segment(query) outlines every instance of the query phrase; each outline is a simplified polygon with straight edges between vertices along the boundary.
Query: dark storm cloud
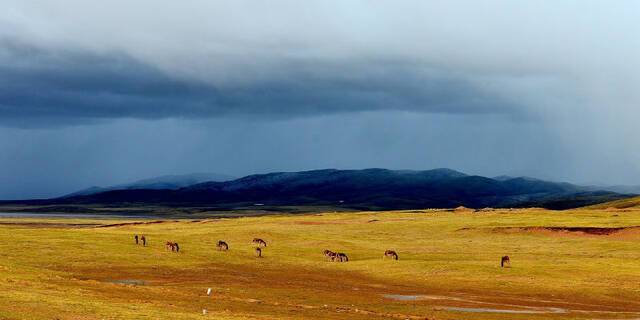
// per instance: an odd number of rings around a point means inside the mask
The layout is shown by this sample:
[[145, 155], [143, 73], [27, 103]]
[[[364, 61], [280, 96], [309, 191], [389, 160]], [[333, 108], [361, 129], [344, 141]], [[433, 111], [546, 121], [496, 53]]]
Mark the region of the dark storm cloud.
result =
[[159, 4], [152, 0], [127, 1], [117, 0], [98, 4], [81, 0], [42, 2], [5, 0], [0, 11], [0, 49], [0, 125], [27, 126], [94, 122], [120, 118], [138, 119], [252, 117], [265, 120], [339, 113], [388, 110], [456, 114], [509, 114], [509, 119], [522, 118], [573, 120], [576, 112], [600, 121], [603, 104], [622, 113], [636, 111], [640, 40], [637, 36], [639, 4], [633, 1], [621, 1], [616, 6], [594, 1], [468, 1], [401, 1], [397, 3], [362, 1], [301, 1], [280, 0], [269, 3], [194, 0]]
[[479, 88], [462, 76], [441, 70], [426, 68], [399, 61], [382, 61], [311, 64], [307, 61], [290, 61], [267, 81], [259, 80], [236, 84], [217, 84], [172, 75], [121, 53], [92, 53], [88, 51], [43, 49], [5, 40], [0, 45], [2, 52], [0, 67], [0, 110], [3, 114], [0, 124], [11, 126], [29, 126], [74, 124], [103, 119], [126, 118], [154, 119], [175, 117], [190, 118], [237, 116], [269, 118], [285, 118], [347, 112], [381, 110], [398, 110], [437, 113], [502, 113], [508, 111], [508, 102]]
[[260, 172], [314, 169], [380, 167], [414, 169], [448, 167], [480, 175], [528, 175], [557, 180], [636, 184], [640, 182], [640, 141], [637, 128], [640, 117], [640, 36], [640, 1], [550, 0], [343, 1], [337, 0], [209, 1], [112, 0], [108, 1], [65, 0], [50, 1], [2, 0], [0, 12], [0, 198], [55, 196], [93, 185], [105, 186], [158, 175], [197, 172], [214, 172], [241, 175]]

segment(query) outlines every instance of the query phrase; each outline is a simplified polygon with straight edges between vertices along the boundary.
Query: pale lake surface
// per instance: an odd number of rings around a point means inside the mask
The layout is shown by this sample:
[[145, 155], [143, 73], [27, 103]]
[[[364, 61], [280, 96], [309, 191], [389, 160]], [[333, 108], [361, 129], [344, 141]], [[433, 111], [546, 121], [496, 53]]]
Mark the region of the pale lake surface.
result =
[[124, 215], [120, 214], [116, 215], [106, 214], [94, 214], [72, 213], [41, 213], [19, 212], [15, 213], [5, 212], [0, 212], [0, 219], [3, 218], [76, 218], [80, 219], [84, 218], [89, 219], [107, 219], [111, 218], [138, 219], [157, 219], [160, 218], [156, 216], [142, 215]]

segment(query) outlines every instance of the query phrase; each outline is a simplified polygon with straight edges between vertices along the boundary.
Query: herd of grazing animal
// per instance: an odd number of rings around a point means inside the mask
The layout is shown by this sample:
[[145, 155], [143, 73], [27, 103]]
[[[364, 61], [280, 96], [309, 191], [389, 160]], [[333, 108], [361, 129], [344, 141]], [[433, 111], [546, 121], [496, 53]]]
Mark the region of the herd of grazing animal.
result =
[[[334, 262], [348, 262], [349, 260], [348, 256], [344, 253], [336, 252], [327, 249], [323, 251], [326, 260]], [[261, 247], [267, 247], [267, 242], [259, 238], [254, 238], [251, 243], [255, 245], [254, 253], [257, 258], [262, 258], [262, 251]], [[391, 258], [393, 260], [399, 260], [399, 257], [396, 251], [392, 250], [385, 250], [383, 257], [383, 259]], [[166, 249], [178, 253], [180, 248], [177, 242], [167, 241], [165, 245]], [[229, 246], [225, 241], [219, 240], [216, 245], [218, 251], [229, 251]], [[509, 256], [502, 256], [501, 258], [500, 267], [502, 268], [511, 266], [510, 260]], [[146, 246], [146, 238], [143, 234], [139, 237], [136, 233], [134, 237], [137, 246], [141, 240], [143, 246]]]

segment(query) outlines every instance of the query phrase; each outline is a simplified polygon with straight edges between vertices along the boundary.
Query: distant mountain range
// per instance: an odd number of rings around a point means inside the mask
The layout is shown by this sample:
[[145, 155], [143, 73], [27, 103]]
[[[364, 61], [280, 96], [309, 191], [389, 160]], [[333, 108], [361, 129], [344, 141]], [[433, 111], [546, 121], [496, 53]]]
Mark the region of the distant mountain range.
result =
[[566, 183], [552, 182], [532, 178], [503, 176], [492, 178], [466, 174], [450, 169], [438, 169], [422, 171], [377, 169], [347, 170], [326, 169], [300, 172], [281, 172], [252, 175], [238, 179], [226, 181], [228, 177], [182, 176], [167, 176], [104, 189], [88, 189], [56, 199], [33, 201], [42, 204], [80, 204], [147, 205], [239, 207], [257, 205], [266, 206], [329, 206], [368, 210], [467, 207], [473, 208], [494, 207], [519, 207], [532, 206], [556, 209], [566, 209], [626, 198], [628, 195]]
[[99, 187], [95, 186], [88, 188], [63, 196], [63, 198], [69, 198], [77, 196], [85, 196], [113, 190], [121, 190], [144, 189], [159, 190], [163, 189], [174, 190], [203, 182], [214, 181], [220, 182], [237, 179], [234, 177], [222, 174], [210, 173], [191, 173], [193, 174], [173, 175], [168, 175], [140, 180], [134, 182], [107, 187]]

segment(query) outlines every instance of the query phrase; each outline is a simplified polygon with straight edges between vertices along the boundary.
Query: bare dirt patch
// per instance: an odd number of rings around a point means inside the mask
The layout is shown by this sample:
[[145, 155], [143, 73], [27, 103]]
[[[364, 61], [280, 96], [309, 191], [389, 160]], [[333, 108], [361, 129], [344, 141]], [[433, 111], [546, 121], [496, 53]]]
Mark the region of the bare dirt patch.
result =
[[470, 231], [474, 230], [504, 234], [523, 234], [527, 233], [532, 234], [538, 234], [550, 236], [565, 237], [588, 237], [599, 238], [604, 237], [615, 240], [624, 240], [640, 238], [640, 226], [612, 227], [577, 227], [555, 226], [526, 226], [522, 227], [504, 227], [482, 228], [461, 228], [456, 231]]
[[[207, 287], [213, 287], [216, 301], [231, 309], [243, 310], [249, 303], [258, 311], [268, 313], [293, 309], [310, 318], [342, 318], [346, 314], [352, 319], [371, 317], [410, 319], [428, 319], [423, 313], [431, 311], [441, 311], [469, 313], [516, 314], [563, 314], [575, 316], [593, 313], [608, 316], [622, 313], [634, 316], [640, 316], [638, 305], [626, 305], [621, 303], [614, 307], [578, 301], [567, 301], [563, 299], [541, 299], [531, 296], [513, 296], [501, 294], [463, 292], [421, 287], [405, 283], [396, 283], [369, 277], [356, 272], [348, 272], [336, 270], [318, 270], [289, 266], [241, 264], [205, 264], [186, 269], [164, 268], [153, 267], [145, 268], [114, 267], [110, 268], [64, 268], [78, 279], [83, 279], [120, 284], [116, 287], [94, 287], [90, 290], [97, 294], [120, 298], [129, 295], [144, 294], [145, 299], [159, 304], [166, 300], [167, 291], [188, 301], [197, 301]], [[403, 305], [411, 305], [412, 309], [408, 313], [398, 312]], [[301, 296], [290, 292], [307, 292]], [[144, 291], [129, 291], [136, 287]], [[193, 308], [186, 301], [184, 307]], [[281, 293], [286, 293], [286, 299], [282, 299]]]
[[175, 222], [179, 222], [176, 220], [155, 220], [157, 221], [139, 222], [118, 223], [114, 224], [100, 224], [93, 227], [98, 228], [103, 228], [120, 227], [127, 226], [146, 225], [157, 224]]
[[295, 224], [304, 225], [338, 225], [351, 224], [356, 222], [333, 221], [297, 221], [293, 223]]
[[508, 232], [511, 231], [531, 231], [529, 232], [544, 231], [558, 232], [569, 233], [580, 233], [585, 234], [602, 236], [603, 235], [609, 235], [623, 231], [640, 230], [640, 226], [634, 226], [632, 227], [505, 227], [493, 228], [492, 230], [497, 232], [504, 231]]
[[533, 226], [529, 227], [498, 227], [490, 229], [495, 232], [503, 232], [507, 233], [514, 232], [549, 232], [571, 234], [595, 235], [600, 236], [605, 235], [611, 235], [627, 231], [640, 231], [640, 226], [620, 227], [544, 227]]

